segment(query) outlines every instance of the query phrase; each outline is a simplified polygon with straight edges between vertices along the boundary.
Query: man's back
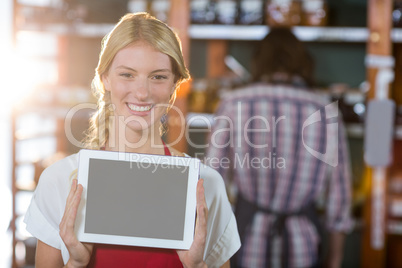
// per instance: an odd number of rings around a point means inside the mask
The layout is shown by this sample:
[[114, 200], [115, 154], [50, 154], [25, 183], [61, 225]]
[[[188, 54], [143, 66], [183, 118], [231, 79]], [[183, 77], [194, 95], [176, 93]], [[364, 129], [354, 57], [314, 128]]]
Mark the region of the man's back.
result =
[[[305, 89], [281, 85], [270, 85], [261, 83], [251, 85], [234, 92], [224, 98], [216, 115], [206, 159], [228, 157], [230, 161], [230, 168], [224, 165], [214, 166], [228, 182], [231, 178], [236, 184], [241, 197], [261, 208], [280, 213], [295, 213], [316, 200], [325, 189], [327, 182], [331, 190], [328, 200], [327, 211], [329, 218], [327, 224], [330, 228], [347, 229], [350, 224], [349, 212], [350, 196], [350, 184], [347, 147], [341, 118], [337, 110], [337, 105], [328, 103], [321, 97]], [[302, 217], [289, 217], [285, 224], [290, 234], [291, 257], [290, 261], [294, 267], [306, 267], [313, 264], [317, 253], [315, 247], [319, 240], [317, 231], [311, 222]], [[240, 251], [240, 261], [244, 267], [261, 267], [265, 259], [264, 242], [276, 215], [259, 211], [252, 222], [252, 228], [247, 229], [246, 238]], [[273, 252], [274, 260], [279, 258], [279, 252]], [[326, 181], [328, 172], [332, 172], [330, 180]]]

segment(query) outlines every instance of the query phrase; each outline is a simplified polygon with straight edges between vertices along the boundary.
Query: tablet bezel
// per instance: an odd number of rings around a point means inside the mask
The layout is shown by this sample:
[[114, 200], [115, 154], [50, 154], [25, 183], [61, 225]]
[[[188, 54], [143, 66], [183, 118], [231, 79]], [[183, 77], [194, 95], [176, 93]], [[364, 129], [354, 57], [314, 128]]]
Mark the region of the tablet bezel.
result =
[[[194, 237], [196, 210], [196, 187], [199, 176], [199, 172], [200, 160], [195, 158], [187, 157], [156, 155], [106, 151], [82, 149], [79, 153], [78, 183], [83, 186], [83, 191], [79, 207], [75, 224], [75, 230], [78, 240], [82, 242], [123, 245], [177, 249], [189, 249], [193, 241]], [[96, 159], [142, 163], [146, 164], [150, 163], [157, 164], [183, 166], [188, 168], [188, 180], [186, 197], [185, 220], [184, 225], [183, 240], [166, 239], [116, 235], [110, 234], [95, 234], [85, 232], [85, 220], [88, 184], [88, 176], [90, 159]]]

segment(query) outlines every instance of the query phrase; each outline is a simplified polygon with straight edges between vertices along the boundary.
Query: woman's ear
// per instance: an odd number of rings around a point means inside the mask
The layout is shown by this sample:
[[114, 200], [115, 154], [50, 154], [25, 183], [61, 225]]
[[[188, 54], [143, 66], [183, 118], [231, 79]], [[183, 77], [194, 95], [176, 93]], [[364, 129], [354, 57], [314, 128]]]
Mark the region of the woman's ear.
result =
[[109, 78], [107, 74], [103, 74], [101, 77], [102, 82], [106, 91], [110, 91], [111, 89], [110, 90], [110, 85]]

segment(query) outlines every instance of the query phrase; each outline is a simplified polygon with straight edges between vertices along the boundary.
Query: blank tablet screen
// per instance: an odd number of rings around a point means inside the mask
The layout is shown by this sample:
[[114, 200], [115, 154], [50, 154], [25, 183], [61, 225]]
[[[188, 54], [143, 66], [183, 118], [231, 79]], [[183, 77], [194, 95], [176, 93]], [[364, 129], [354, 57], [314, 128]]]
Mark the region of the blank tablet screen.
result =
[[98, 159], [90, 159], [89, 165], [87, 203], [85, 226], [85, 232], [91, 233], [156, 238], [182, 240], [184, 227], [188, 172], [188, 168], [180, 166], [170, 166], [165, 168], [153, 163], [139, 163]]

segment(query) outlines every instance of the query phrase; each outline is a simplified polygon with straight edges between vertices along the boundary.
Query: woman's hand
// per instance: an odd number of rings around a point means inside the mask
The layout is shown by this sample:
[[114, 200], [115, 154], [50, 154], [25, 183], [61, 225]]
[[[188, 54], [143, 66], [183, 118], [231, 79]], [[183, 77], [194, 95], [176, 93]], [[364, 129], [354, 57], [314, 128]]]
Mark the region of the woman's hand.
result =
[[203, 183], [203, 179], [200, 179], [197, 184], [197, 192], [196, 194], [197, 206], [196, 210], [197, 214], [195, 229], [195, 233], [194, 240], [189, 250], [177, 250], [178, 255], [184, 267], [208, 267], [203, 260], [204, 251], [206, 242], [207, 230], [208, 208], [205, 199]]
[[66, 205], [63, 217], [59, 226], [60, 230], [59, 232], [61, 237], [69, 252], [70, 258], [66, 266], [69, 267], [86, 267], [90, 260], [93, 249], [93, 244], [81, 243], [77, 238], [74, 231], [74, 227], [79, 204], [80, 202], [83, 189], [82, 185], [78, 185], [77, 179], [73, 179], [73, 180], [70, 192], [67, 198]]

